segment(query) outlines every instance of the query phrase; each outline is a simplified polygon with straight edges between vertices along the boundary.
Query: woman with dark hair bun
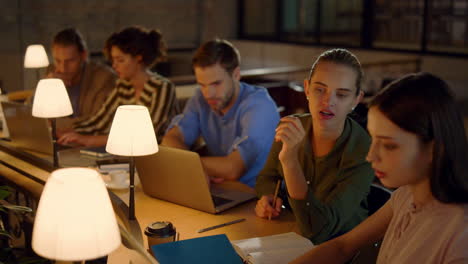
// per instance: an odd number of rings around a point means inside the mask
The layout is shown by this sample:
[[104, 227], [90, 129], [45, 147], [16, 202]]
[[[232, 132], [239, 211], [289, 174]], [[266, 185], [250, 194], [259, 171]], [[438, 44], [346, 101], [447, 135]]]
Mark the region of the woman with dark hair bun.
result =
[[439, 78], [429, 73], [420, 73], [407, 76], [390, 84], [371, 101], [368, 117], [368, 129], [372, 138], [372, 143], [367, 158], [371, 163], [376, 175], [385, 186], [397, 189], [385, 205], [353, 230], [315, 248], [292, 263], [345, 263], [362, 247], [383, 240], [376, 263], [468, 263], [468, 172], [465, 167], [468, 161], [468, 146], [462, 118], [456, 106], [454, 97], [447, 84]]
[[113, 34], [107, 39], [104, 50], [104, 54], [108, 60], [114, 63], [112, 49], [116, 48], [122, 52], [133, 57], [141, 56], [141, 62], [145, 67], [150, 67], [157, 63], [165, 60], [167, 55], [166, 52], [166, 45], [159, 30], [148, 30], [142, 27], [135, 26], [126, 28], [119, 32]]
[[175, 86], [167, 79], [149, 69], [158, 62], [165, 60], [166, 56], [166, 47], [161, 33], [157, 30], [150, 30], [136, 26], [132, 26], [112, 34], [106, 42], [104, 52], [107, 58], [112, 62], [112, 66], [119, 76], [114, 89], [100, 109], [88, 119], [79, 121], [74, 124], [74, 131], [61, 135], [58, 141], [61, 144], [77, 143], [86, 146], [102, 146], [106, 144], [114, 113], [119, 105], [137, 104], [147, 106], [150, 113], [158, 140], [160, 141], [169, 121], [179, 112], [175, 91]]

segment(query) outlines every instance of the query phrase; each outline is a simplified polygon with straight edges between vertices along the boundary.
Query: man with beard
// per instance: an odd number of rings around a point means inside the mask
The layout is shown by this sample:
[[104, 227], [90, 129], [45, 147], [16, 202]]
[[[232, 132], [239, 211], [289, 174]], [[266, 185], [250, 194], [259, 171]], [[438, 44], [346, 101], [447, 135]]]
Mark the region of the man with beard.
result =
[[192, 64], [197, 82], [201, 87], [188, 102], [182, 114], [175, 117], [172, 121], [163, 140], [162, 145], [184, 149], [190, 149], [200, 136], [206, 144], [207, 155], [202, 157], [202, 164], [207, 175], [213, 182], [221, 182], [225, 180], [239, 181], [253, 187], [255, 183], [258, 172], [262, 169], [268, 155], [279, 119], [279, 115], [276, 109], [276, 105], [269, 95], [265, 88], [247, 84], [240, 81], [240, 58], [238, 50], [228, 41], [217, 39], [204, 43], [196, 52], [192, 60]]
[[115, 85], [116, 76], [110, 67], [90, 61], [88, 58], [88, 53], [86, 44], [79, 31], [73, 28], [68, 28], [57, 33], [54, 37], [51, 49], [54, 63], [49, 67], [47, 77], [52, 78], [60, 78], [64, 83], [67, 89], [74, 112], [73, 115], [74, 119], [87, 117], [96, 112], [101, 106], [106, 98], [111, 92]]

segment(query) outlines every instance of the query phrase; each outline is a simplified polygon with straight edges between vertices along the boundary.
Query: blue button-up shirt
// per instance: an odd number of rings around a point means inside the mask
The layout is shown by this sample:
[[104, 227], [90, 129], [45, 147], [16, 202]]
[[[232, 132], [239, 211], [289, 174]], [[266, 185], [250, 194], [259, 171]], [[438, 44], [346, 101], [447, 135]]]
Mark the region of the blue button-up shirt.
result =
[[226, 156], [238, 149], [247, 170], [239, 181], [253, 187], [255, 184], [256, 178], [265, 163], [275, 135], [275, 129], [279, 121], [279, 116], [276, 105], [269, 95], [265, 88], [251, 85], [241, 82], [239, 94], [234, 104], [225, 115], [221, 115], [212, 110], [205, 100], [199, 88], [193, 97], [188, 101], [183, 113], [174, 118], [168, 128], [168, 130], [177, 125], [184, 138], [184, 143], [188, 146], [192, 146], [198, 137], [202, 136], [206, 144], [208, 151], [211, 156]]

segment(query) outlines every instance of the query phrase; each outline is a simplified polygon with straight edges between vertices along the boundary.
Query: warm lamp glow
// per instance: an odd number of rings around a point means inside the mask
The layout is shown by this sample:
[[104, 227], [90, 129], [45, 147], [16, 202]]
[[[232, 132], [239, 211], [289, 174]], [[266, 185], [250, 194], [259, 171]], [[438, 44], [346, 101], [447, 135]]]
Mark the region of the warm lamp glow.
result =
[[30, 45], [28, 46], [25, 54], [24, 65], [25, 68], [37, 68], [46, 67], [49, 65], [49, 61], [45, 50], [43, 46], [44, 45], [37, 44], [35, 45]]
[[121, 242], [119, 230], [113, 209], [104, 182], [97, 171], [86, 168], [67, 168], [54, 171], [47, 180], [40, 199], [34, 225], [32, 241], [32, 247], [37, 254], [48, 259], [68, 261], [76, 261], [99, 258], [109, 254], [120, 246]]
[[62, 80], [54, 78], [44, 79], [40, 80], [38, 84], [36, 89], [34, 98], [32, 111], [32, 115], [36, 117], [47, 118], [53, 118], [67, 116], [73, 114], [73, 110], [71, 104], [66, 88]]
[[124, 105], [118, 107], [113, 120], [106, 147], [106, 151], [112, 154], [124, 156], [130, 156], [129, 168], [130, 176], [130, 183], [129, 188], [130, 192], [129, 201], [129, 220], [135, 220], [134, 181], [134, 172], [135, 168], [134, 161], [134, 156], [150, 155], [158, 152], [158, 145], [149, 111], [145, 106], [137, 105]]
[[114, 117], [106, 146], [106, 151], [112, 154], [124, 156], [137, 156], [150, 155], [158, 152], [158, 145], [153, 126], [149, 112], [145, 106], [135, 105], [122, 105], [124, 106], [119, 106]]

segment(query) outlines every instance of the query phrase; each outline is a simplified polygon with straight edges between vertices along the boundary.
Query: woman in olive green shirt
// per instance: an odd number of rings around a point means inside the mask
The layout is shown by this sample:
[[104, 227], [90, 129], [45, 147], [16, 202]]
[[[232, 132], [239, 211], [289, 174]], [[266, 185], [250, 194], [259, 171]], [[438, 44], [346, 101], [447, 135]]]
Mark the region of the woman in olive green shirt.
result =
[[370, 145], [370, 138], [363, 128], [347, 116], [361, 100], [363, 93], [360, 88], [362, 73], [360, 63], [352, 53], [343, 49], [335, 49], [322, 53], [312, 67], [310, 78], [304, 81], [305, 93], [309, 102], [310, 115], [284, 117], [276, 130], [275, 140], [264, 168], [257, 178], [256, 190], [260, 199], [255, 209], [257, 216], [265, 218], [279, 216], [281, 210], [282, 200], [278, 197], [273, 209], [273, 195], [278, 179], [284, 179], [287, 188], [288, 198], [303, 236], [307, 237], [317, 244], [349, 231], [367, 217], [367, 208], [366, 199], [374, 173], [365, 158]]

